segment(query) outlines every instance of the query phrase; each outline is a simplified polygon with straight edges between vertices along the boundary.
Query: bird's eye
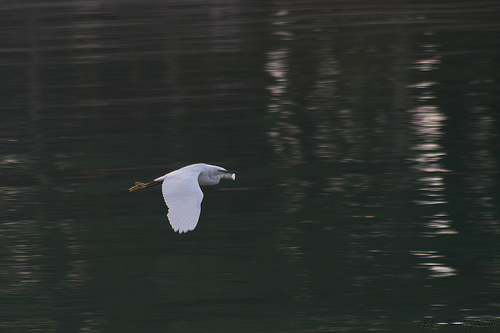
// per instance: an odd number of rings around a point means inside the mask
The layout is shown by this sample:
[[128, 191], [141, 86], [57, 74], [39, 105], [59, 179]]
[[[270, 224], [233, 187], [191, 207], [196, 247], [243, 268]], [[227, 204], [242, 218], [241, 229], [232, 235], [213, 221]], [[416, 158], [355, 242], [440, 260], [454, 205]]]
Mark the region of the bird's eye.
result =
[[226, 173], [228, 171], [224, 170], [218, 170], [218, 172]]

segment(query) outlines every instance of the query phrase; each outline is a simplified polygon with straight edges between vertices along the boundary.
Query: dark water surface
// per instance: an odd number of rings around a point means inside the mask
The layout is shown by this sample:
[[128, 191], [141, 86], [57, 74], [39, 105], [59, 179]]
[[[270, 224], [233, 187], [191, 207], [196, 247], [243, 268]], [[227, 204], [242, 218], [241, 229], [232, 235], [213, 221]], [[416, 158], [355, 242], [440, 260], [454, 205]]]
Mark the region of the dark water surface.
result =
[[[496, 1], [168, 1], [3, 1], [0, 5], [0, 240], [0, 332], [341, 332], [498, 331], [500, 327], [500, 190], [499, 179], [500, 147], [500, 4]], [[235, 181], [205, 188], [202, 217], [196, 231], [180, 235], [170, 230], [160, 188], [131, 193], [126, 190], [136, 181], [149, 181], [180, 166], [201, 161], [243, 171]]]

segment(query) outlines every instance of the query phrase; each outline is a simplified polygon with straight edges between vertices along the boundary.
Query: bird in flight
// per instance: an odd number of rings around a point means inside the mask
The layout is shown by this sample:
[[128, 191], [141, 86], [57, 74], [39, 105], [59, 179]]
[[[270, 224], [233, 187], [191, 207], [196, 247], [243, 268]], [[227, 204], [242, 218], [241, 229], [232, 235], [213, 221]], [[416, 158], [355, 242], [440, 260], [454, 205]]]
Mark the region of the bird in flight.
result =
[[200, 163], [189, 165], [161, 176], [148, 183], [135, 182], [135, 185], [128, 189], [131, 192], [162, 184], [162, 191], [165, 202], [168, 208], [168, 212], [167, 216], [171, 226], [175, 232], [184, 233], [195, 229], [199, 219], [201, 211], [201, 205], [204, 195], [199, 185], [217, 185], [223, 178], [235, 180], [235, 176], [240, 172], [234, 171], [230, 171], [218, 166]]

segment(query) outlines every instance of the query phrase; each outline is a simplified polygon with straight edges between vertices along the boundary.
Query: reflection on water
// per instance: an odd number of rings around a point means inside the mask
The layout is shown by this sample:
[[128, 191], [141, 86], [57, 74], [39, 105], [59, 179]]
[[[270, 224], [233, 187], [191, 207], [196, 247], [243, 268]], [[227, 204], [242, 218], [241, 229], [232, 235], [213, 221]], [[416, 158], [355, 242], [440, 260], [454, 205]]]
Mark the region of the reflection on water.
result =
[[446, 119], [436, 106], [423, 106], [411, 111], [412, 112], [412, 123], [415, 133], [415, 142], [412, 149], [415, 155], [410, 159], [415, 163], [412, 166], [420, 175], [417, 180], [421, 198], [415, 201], [420, 205], [436, 205], [436, 211], [430, 216], [431, 220], [427, 223], [427, 227], [434, 231], [426, 233], [428, 234], [448, 234], [457, 232], [451, 228], [452, 220], [444, 218], [450, 215], [442, 208], [447, 202], [446, 194], [447, 190], [444, 178], [444, 173], [448, 171], [443, 166], [443, 160], [447, 156], [440, 142], [444, 133], [443, 128]]
[[470, 223], [486, 232], [491, 232], [498, 233], [500, 230], [498, 206], [494, 203], [495, 192], [498, 187], [498, 179], [497, 174], [499, 169], [497, 159], [492, 149], [491, 143], [497, 136], [498, 131], [494, 127], [494, 121], [491, 115], [496, 111], [483, 107], [475, 107], [471, 110], [472, 116], [472, 120], [469, 127], [466, 131], [466, 135], [472, 148], [469, 156], [465, 156], [467, 166], [473, 172], [465, 178], [467, 191], [472, 194], [472, 206], [476, 208], [469, 211], [469, 215]]
[[[499, 232], [498, 103], [499, 88], [495, 73], [499, 5], [494, 1], [441, 4], [419, 2], [398, 4], [299, 2], [256, 3], [235, 1], [185, 2], [86, 1], [80, 2], [34, 2], [30, 5], [2, 4], [0, 14], [4, 36], [0, 42], [0, 83], [3, 92], [0, 143], [0, 234], [3, 240], [0, 250], [1, 331], [91, 332], [266, 331], [284, 332], [421, 330], [424, 318], [436, 322], [498, 319]], [[205, 199], [203, 221], [195, 232], [177, 237], [165, 222], [165, 208], [157, 190], [131, 197], [126, 190], [133, 181], [157, 177], [180, 166], [200, 161], [231, 166], [244, 172], [237, 182], [206, 191], [217, 192]]]
[[411, 254], [418, 257], [422, 260], [424, 260], [427, 262], [419, 263], [418, 265], [423, 268], [429, 269], [429, 277], [432, 278], [447, 277], [455, 275], [457, 273], [455, 269], [445, 265], [441, 263], [434, 262], [432, 261], [439, 260], [443, 260], [444, 256], [437, 254], [437, 251], [411, 251]]
[[[78, 235], [82, 232], [76, 228], [73, 220], [61, 221], [56, 224], [47, 222], [39, 219], [13, 220], [5, 219], [0, 230], [3, 240], [0, 249], [2, 256], [0, 263], [2, 287], [0, 293], [3, 301], [11, 306], [4, 308], [3, 319], [0, 327], [7, 332], [13, 330], [32, 331], [43, 330], [47, 332], [56, 331], [61, 328], [61, 323], [52, 315], [47, 315], [59, 308], [66, 299], [81, 298], [83, 285], [90, 279], [88, 261], [82, 258], [82, 253], [86, 251]], [[96, 318], [94, 313], [84, 311], [76, 315], [72, 315], [73, 324], [86, 330], [95, 325]], [[29, 317], [16, 315], [19, 311], [24, 314], [26, 310], [33, 314]]]
[[[436, 101], [436, 94], [433, 90], [437, 83], [429, 80], [410, 85], [415, 91], [415, 98], [420, 105], [411, 111], [411, 121], [415, 139], [412, 147], [413, 155], [410, 159], [414, 162], [412, 166], [420, 175], [417, 179], [420, 195], [416, 203], [420, 205], [433, 207], [427, 219], [426, 226], [431, 230], [424, 233], [429, 236], [434, 235], [453, 234], [458, 233], [452, 227], [453, 222], [450, 218], [450, 214], [446, 211], [448, 200], [446, 194], [448, 190], [446, 186], [445, 173], [450, 171], [444, 168], [445, 150], [442, 144], [443, 136], [445, 132], [444, 126], [447, 118], [437, 105], [428, 104]], [[439, 69], [440, 59], [438, 52], [440, 45], [424, 44], [422, 47], [425, 59], [415, 61], [415, 69], [422, 72], [430, 72]], [[432, 271], [441, 273], [433, 276], [446, 276], [455, 270], [430, 263], [424, 263], [420, 265], [428, 265]]]

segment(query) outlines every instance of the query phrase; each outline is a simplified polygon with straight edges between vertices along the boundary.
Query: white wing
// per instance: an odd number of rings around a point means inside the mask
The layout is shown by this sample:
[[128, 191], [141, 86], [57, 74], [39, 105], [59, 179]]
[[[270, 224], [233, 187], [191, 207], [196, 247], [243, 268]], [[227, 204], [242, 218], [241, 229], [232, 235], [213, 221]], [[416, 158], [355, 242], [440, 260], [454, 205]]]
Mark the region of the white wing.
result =
[[198, 178], [199, 172], [190, 172], [186, 174], [180, 175], [165, 176], [162, 186], [162, 191], [165, 202], [169, 209], [167, 216], [174, 231], [181, 233], [193, 230], [197, 225], [201, 211], [201, 204], [203, 197], [203, 193], [198, 183]]

